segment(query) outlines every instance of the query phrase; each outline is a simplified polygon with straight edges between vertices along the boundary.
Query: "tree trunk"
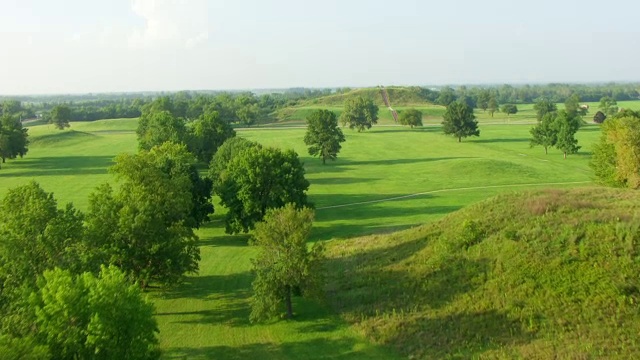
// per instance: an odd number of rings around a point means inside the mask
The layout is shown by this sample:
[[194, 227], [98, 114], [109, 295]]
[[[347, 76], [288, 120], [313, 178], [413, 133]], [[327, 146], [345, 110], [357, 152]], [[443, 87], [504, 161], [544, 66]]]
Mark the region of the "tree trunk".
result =
[[461, 142], [461, 138], [459, 135], [458, 140], [459, 144]]
[[322, 158], [322, 162], [324, 166], [326, 163], [326, 158], [323, 154]]
[[545, 155], [548, 155], [548, 147], [545, 146], [544, 148], [545, 150]]
[[564, 159], [568, 158], [567, 157], [567, 153], [565, 150], [564, 155]]
[[287, 319], [292, 319], [293, 317], [292, 303], [291, 296], [291, 286], [287, 285], [286, 288], [285, 300], [287, 313], [286, 316]]

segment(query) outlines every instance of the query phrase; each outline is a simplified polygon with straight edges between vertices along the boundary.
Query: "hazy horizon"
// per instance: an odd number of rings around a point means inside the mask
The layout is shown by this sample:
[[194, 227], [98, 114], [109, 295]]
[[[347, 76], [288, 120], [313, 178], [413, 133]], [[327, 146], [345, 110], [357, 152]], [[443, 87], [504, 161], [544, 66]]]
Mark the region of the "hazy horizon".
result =
[[146, 0], [81, 1], [3, 0], [3, 11], [0, 15], [0, 36], [4, 54], [0, 59], [0, 95], [33, 95], [180, 91], [255, 90], [264, 89], [361, 87], [381, 85], [417, 86], [575, 83], [640, 82], [639, 31], [635, 25], [635, 15], [640, 9], [640, 3], [616, 0], [607, 3], [606, 10], [596, 1], [541, 1], [530, 7], [503, 0], [490, 0], [481, 3], [465, 0], [428, 4], [417, 0], [381, 1], [342, 1], [334, 0], [305, 4], [291, 0], [258, 1]]

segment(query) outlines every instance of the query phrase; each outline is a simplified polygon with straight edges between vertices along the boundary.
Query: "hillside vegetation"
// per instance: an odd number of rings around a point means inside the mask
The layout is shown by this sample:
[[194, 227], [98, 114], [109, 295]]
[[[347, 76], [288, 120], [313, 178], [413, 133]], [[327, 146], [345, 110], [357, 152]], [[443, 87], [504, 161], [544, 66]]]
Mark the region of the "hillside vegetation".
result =
[[393, 234], [364, 237], [350, 241], [331, 241], [329, 245], [330, 261], [326, 268], [329, 281], [327, 297], [333, 308], [375, 342], [392, 345], [409, 357], [432, 359], [481, 357], [494, 358], [638, 358], [640, 354], [639, 340], [640, 262], [640, 192], [600, 188], [583, 188], [504, 194], [457, 211], [434, 223]]
[[[362, 97], [373, 100], [376, 105], [384, 107], [383, 101], [380, 88], [375, 87], [373, 88], [364, 88], [356, 89], [343, 93], [330, 95], [307, 101], [307, 105], [317, 105], [342, 106], [344, 102], [350, 99], [358, 97]], [[421, 88], [417, 87], [386, 87], [392, 106], [418, 104], [423, 104], [427, 102], [426, 98], [422, 95]]]

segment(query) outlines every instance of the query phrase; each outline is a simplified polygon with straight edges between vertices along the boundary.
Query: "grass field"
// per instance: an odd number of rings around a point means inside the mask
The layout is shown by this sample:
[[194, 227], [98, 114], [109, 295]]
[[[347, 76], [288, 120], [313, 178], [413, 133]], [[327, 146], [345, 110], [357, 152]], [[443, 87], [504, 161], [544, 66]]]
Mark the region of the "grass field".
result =
[[[329, 240], [349, 242], [352, 236], [386, 233], [430, 222], [477, 201], [505, 192], [540, 187], [574, 187], [591, 181], [592, 177], [588, 166], [591, 146], [600, 133], [597, 126], [585, 126], [578, 134], [582, 151], [564, 161], [560, 152], [553, 150], [546, 156], [542, 148], [529, 148], [529, 125], [481, 125], [481, 137], [457, 142], [453, 138], [442, 135], [436, 126], [411, 130], [399, 127], [378, 127], [364, 133], [345, 131], [347, 140], [337, 161], [323, 166], [320, 160], [308, 157], [303, 143], [304, 129], [254, 129], [238, 131], [238, 135], [269, 145], [295, 149], [303, 159], [311, 185], [309, 194], [318, 209], [311, 241]], [[248, 323], [250, 287], [250, 259], [256, 250], [247, 246], [247, 236], [225, 236], [221, 221], [224, 210], [218, 206], [212, 222], [200, 230], [202, 257], [199, 276], [190, 277], [185, 284], [171, 292], [151, 294], [156, 304], [164, 357], [168, 359], [220, 358], [224, 359], [259, 358], [360, 359], [401, 358], [393, 349], [370, 342], [360, 330], [351, 326], [329, 305], [303, 301], [295, 303], [296, 321], [254, 325]], [[115, 154], [136, 151], [135, 120], [109, 120], [90, 123], [72, 123], [72, 130], [58, 131], [45, 124], [30, 128], [32, 145], [26, 158], [7, 162], [0, 171], [0, 197], [9, 188], [34, 180], [55, 194], [60, 204], [72, 201], [80, 209], [86, 209], [88, 194], [100, 183], [113, 180], [106, 170]]]

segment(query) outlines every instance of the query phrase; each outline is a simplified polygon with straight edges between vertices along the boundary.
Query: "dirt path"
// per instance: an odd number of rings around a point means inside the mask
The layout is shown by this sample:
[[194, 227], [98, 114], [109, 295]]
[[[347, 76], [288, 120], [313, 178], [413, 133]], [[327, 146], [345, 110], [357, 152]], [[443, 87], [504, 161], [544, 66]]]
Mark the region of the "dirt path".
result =
[[371, 204], [405, 199], [429, 194], [460, 191], [489, 189], [500, 188], [525, 187], [538, 186], [567, 185], [584, 184], [593, 183], [590, 181], [582, 181], [580, 182], [566, 182], [544, 183], [514, 184], [500, 185], [496, 185], [473, 187], [442, 189], [423, 192], [406, 195], [375, 200], [336, 205], [317, 208], [317, 210], [321, 210], [339, 208], [351, 206]]

